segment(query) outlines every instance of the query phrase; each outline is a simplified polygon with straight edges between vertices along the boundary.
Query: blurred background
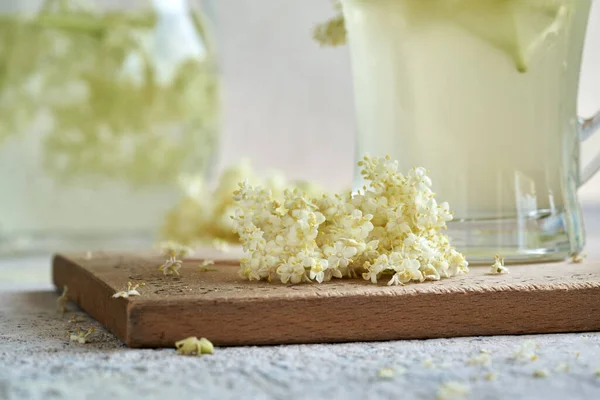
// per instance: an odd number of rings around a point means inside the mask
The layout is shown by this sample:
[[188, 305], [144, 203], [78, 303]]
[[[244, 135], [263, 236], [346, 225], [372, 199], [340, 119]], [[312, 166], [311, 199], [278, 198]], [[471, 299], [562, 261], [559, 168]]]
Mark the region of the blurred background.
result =
[[[0, 1], [0, 189], [0, 253], [97, 248], [132, 248], [153, 242], [160, 229], [167, 238], [184, 231], [182, 238], [195, 236], [215, 225], [222, 225], [216, 236], [230, 234], [228, 212], [231, 193], [239, 174], [222, 187], [213, 205], [204, 206], [199, 198], [185, 203], [183, 187], [200, 192], [202, 178], [213, 180], [222, 171], [246, 158], [260, 175], [278, 170], [291, 180], [315, 181], [333, 191], [350, 187], [355, 159], [354, 142], [355, 122], [348, 47], [321, 47], [312, 39], [313, 26], [336, 15], [329, 0], [135, 0], [119, 1], [46, 0]], [[580, 115], [591, 116], [600, 106], [600, 1], [594, 1], [584, 58], [580, 95]], [[600, 175], [579, 191], [583, 204], [600, 204]], [[600, 146], [600, 135], [583, 145], [583, 163], [589, 160]]]

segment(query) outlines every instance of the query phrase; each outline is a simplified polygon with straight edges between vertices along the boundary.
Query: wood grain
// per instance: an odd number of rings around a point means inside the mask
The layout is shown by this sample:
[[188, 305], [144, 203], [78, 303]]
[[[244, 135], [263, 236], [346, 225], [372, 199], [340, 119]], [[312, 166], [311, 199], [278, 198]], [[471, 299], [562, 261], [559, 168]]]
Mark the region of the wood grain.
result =
[[[467, 275], [441, 281], [394, 287], [373, 284], [360, 280], [337, 280], [322, 284], [285, 285], [242, 281], [237, 274], [238, 266], [230, 262], [217, 262], [216, 271], [201, 272], [196, 261], [185, 262], [180, 277], [164, 276], [157, 268], [164, 260], [148, 256], [95, 253], [89, 261], [82, 255], [57, 255], [53, 262], [53, 281], [58, 288], [69, 285], [69, 297], [131, 347], [172, 347], [174, 342], [188, 336], [208, 337], [215, 345], [252, 345], [386, 340], [488, 335], [591, 331], [600, 330], [600, 259], [589, 259], [580, 264], [560, 263], [511, 266], [511, 273], [506, 275], [486, 275], [488, 267], [475, 268]], [[125, 288], [128, 281], [146, 284], [140, 297], [112, 299], [112, 294]]]

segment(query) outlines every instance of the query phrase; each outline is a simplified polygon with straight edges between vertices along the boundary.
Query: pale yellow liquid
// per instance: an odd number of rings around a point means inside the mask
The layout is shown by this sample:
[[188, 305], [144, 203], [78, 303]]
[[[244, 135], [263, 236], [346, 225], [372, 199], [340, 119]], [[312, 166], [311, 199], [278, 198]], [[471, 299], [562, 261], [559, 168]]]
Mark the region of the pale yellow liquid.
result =
[[507, 29], [509, 37], [514, 27], [485, 7], [498, 0], [399, 0], [344, 0], [344, 10], [350, 43], [354, 77], [358, 133], [357, 154], [388, 155], [399, 161], [401, 170], [407, 171], [414, 166], [422, 166], [428, 169], [439, 199], [450, 203], [456, 219], [503, 218], [534, 214], [540, 210], [561, 210], [565, 200], [565, 180], [576, 179], [578, 149], [576, 103], [582, 44], [591, 0], [563, 0], [566, 12], [550, 33], [537, 35], [547, 21], [529, 8], [521, 12], [516, 7], [513, 21], [523, 41], [524, 65], [519, 65], [514, 55], [497, 43], [504, 33], [493, 31]]

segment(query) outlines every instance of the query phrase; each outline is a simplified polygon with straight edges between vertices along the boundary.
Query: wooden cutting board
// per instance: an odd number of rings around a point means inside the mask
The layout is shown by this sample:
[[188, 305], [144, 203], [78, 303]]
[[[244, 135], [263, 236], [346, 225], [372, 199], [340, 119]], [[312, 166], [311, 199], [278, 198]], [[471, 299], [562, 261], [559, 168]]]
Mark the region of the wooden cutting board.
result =
[[[600, 330], [600, 257], [589, 259], [580, 264], [564, 263], [522, 265], [510, 267], [511, 273], [506, 275], [487, 275], [488, 267], [474, 267], [469, 274], [441, 281], [390, 287], [384, 283], [376, 285], [360, 280], [335, 280], [329, 283], [289, 285], [242, 281], [238, 276], [236, 262], [218, 262], [214, 271], [200, 272], [199, 260], [185, 262], [179, 277], [165, 276], [157, 270], [163, 259], [150, 256], [100, 253], [90, 255], [57, 255], [53, 262], [53, 280], [58, 289], [68, 284], [70, 298], [131, 347], [173, 347], [175, 341], [191, 336], [206, 337], [216, 345], [253, 345], [431, 338], [464, 336], [593, 331]], [[141, 296], [124, 299], [110, 297], [116, 292], [125, 289], [128, 281], [147, 284], [139, 289]]]

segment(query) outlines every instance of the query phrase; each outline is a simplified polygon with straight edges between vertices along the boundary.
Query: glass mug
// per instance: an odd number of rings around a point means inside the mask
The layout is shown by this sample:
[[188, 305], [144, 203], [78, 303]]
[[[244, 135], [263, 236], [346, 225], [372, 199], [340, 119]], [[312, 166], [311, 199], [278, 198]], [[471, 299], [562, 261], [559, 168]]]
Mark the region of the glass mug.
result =
[[[353, 70], [357, 125], [357, 154], [390, 155], [399, 161], [401, 171], [420, 165], [428, 169], [439, 201], [448, 201], [454, 212], [454, 220], [448, 224], [448, 233], [456, 247], [467, 255], [470, 263], [490, 262], [496, 252], [511, 262], [560, 260], [581, 251], [584, 244], [582, 218], [576, 191], [600, 166], [598, 157], [581, 171], [579, 163], [580, 141], [588, 138], [600, 125], [600, 114], [586, 121], [577, 117], [577, 95], [582, 53], [591, 0], [342, 0]], [[355, 186], [362, 186], [358, 170], [355, 174]]]
[[38, 252], [133, 248], [153, 245], [166, 213], [181, 197], [179, 180], [189, 175], [209, 174], [215, 157], [218, 137], [219, 93], [215, 51], [211, 34], [209, 1], [201, 0], [22, 0], [0, 0], [0, 188], [0, 256]]

